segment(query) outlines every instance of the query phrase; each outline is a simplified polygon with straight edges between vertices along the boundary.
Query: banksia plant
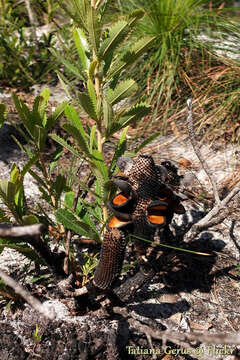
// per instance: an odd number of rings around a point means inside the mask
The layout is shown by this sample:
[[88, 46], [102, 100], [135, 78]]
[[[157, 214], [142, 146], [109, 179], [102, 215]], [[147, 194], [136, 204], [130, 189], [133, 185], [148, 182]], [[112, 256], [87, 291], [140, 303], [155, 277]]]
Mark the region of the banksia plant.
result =
[[[58, 3], [74, 21], [73, 37], [77, 51], [78, 57], [75, 63], [62, 57], [61, 52], [53, 51], [56, 57], [74, 77], [83, 83], [84, 92], [82, 92], [75, 88], [67, 77], [59, 72], [58, 75], [60, 80], [71, 98], [71, 104], [66, 106], [65, 113], [67, 120], [61, 127], [74, 139], [74, 145], [70, 145], [65, 139], [60, 137], [55, 134], [51, 134], [53, 139], [72, 153], [75, 158], [87, 161], [89, 168], [89, 176], [95, 179], [90, 190], [82, 179], [75, 179], [85, 191], [90, 191], [93, 196], [93, 207], [82, 201], [84, 209], [84, 218], [78, 218], [69, 211], [69, 207], [55, 211], [56, 219], [65, 226], [81, 234], [99, 240], [98, 230], [92, 221], [93, 217], [101, 225], [100, 234], [105, 227], [108, 217], [107, 203], [115, 190], [112, 185], [110, 180], [116, 169], [116, 160], [126, 151], [126, 137], [129, 125], [133, 124], [143, 117], [149, 114], [151, 110], [150, 106], [144, 103], [130, 104], [129, 98], [137, 91], [137, 83], [132, 79], [121, 81], [122, 74], [151, 46], [155, 38], [147, 35], [137, 42], [131, 42], [131, 34], [134, 28], [143, 15], [142, 11], [138, 10], [116, 22], [108, 26], [105, 23], [105, 13], [109, 2], [84, 0], [68, 1]], [[112, 142], [114, 150], [110, 163], [105, 161], [104, 146], [105, 142]], [[90, 128], [88, 121], [83, 123], [79, 112], [84, 112], [92, 123]], [[117, 144], [111, 141], [114, 134], [120, 131], [120, 137]]]

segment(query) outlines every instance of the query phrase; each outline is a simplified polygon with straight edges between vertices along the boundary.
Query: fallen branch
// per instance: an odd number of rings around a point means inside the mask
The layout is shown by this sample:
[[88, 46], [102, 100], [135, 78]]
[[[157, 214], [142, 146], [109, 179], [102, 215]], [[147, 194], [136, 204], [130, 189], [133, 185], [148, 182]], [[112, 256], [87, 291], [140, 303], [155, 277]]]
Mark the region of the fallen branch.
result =
[[190, 344], [194, 342], [199, 342], [209, 344], [218, 344], [223, 345], [225, 344], [240, 345], [240, 332], [230, 333], [195, 333], [193, 332], [183, 333], [175, 331], [161, 330], [153, 329], [147, 325], [142, 324], [141, 322], [137, 320], [132, 317], [130, 312], [125, 308], [114, 307], [113, 310], [116, 313], [120, 314], [125, 317], [126, 317], [131, 328], [133, 328], [140, 332], [144, 333], [149, 336], [156, 339], [161, 340], [164, 338], [175, 343], [182, 343], [182, 342]]
[[34, 297], [18, 283], [4, 272], [0, 269], [0, 276], [5, 283], [9, 286], [28, 303], [35, 310], [40, 313], [44, 316], [51, 320], [54, 320], [56, 316], [55, 312], [50, 308], [41, 303], [39, 300]]
[[194, 151], [200, 162], [204, 171], [209, 179], [212, 186], [215, 202], [217, 204], [219, 204], [220, 200], [217, 188], [216, 183], [213, 176], [212, 175], [207, 163], [203, 157], [201, 153], [196, 140], [195, 135], [193, 124], [192, 113], [192, 99], [188, 99], [187, 102], [187, 107], [188, 113], [187, 120], [187, 124], [189, 135], [190, 140], [193, 147]]
[[216, 225], [222, 221], [226, 218], [226, 214], [225, 213], [221, 214], [220, 210], [224, 209], [227, 205], [240, 191], [240, 185], [238, 185], [218, 204], [203, 218], [197, 223], [192, 226], [189, 232], [185, 235], [184, 239], [187, 243], [188, 242], [192, 241], [201, 231], [205, 230], [214, 225]]
[[1, 224], [0, 227], [0, 237], [9, 237], [16, 238], [28, 236], [34, 236], [41, 235], [45, 229], [45, 225], [43, 224], [37, 224], [26, 226], [17, 226], [9, 227], [9, 224]]
[[17, 239], [17, 241], [23, 241], [27, 243], [32, 246], [38, 255], [43, 259], [53, 272], [59, 275], [64, 275], [64, 273], [61, 264], [62, 258], [62, 254], [54, 254], [46, 243], [42, 240], [41, 236], [47, 227], [43, 224], [37, 224], [26, 226], [9, 226], [9, 224], [0, 224], [0, 237], [4, 237]]

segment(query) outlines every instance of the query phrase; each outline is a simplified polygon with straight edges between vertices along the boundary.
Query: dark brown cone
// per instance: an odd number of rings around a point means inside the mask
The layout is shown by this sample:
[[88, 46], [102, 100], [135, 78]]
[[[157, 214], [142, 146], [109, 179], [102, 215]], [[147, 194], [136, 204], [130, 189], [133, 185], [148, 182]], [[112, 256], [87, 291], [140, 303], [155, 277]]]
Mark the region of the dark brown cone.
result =
[[115, 228], [111, 228], [106, 230], [102, 244], [100, 260], [95, 272], [93, 282], [95, 286], [103, 290], [104, 290], [110, 287], [114, 281], [118, 276], [120, 274], [124, 257], [125, 249], [126, 244], [122, 233], [119, 229]]
[[129, 174], [129, 180], [134, 190], [137, 192], [138, 196], [146, 198], [154, 198], [160, 189], [162, 185], [159, 181], [158, 174], [152, 157], [145, 155], [140, 155], [136, 160], [135, 164], [133, 165]]

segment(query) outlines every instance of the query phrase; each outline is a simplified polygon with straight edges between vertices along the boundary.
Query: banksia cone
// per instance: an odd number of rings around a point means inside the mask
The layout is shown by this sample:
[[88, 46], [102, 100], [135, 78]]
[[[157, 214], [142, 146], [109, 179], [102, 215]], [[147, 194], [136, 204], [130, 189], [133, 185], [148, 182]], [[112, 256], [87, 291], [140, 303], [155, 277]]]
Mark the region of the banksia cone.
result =
[[108, 208], [112, 211], [114, 215], [108, 223], [102, 246], [100, 260], [94, 276], [94, 285], [101, 289], [105, 289], [111, 286], [120, 273], [124, 257], [125, 247], [125, 236], [130, 232], [140, 255], [149, 246], [137, 237], [153, 241], [156, 230], [166, 226], [171, 222], [174, 213], [182, 214], [186, 211], [180, 202], [181, 198], [170, 188], [178, 185], [179, 178], [176, 167], [167, 161], [158, 166], [154, 162], [152, 156], [141, 155], [137, 158], [135, 164], [132, 160], [128, 161], [124, 156], [124, 161], [117, 161], [122, 170], [128, 169], [112, 182], [121, 190], [108, 204]]
[[95, 272], [93, 281], [94, 285], [103, 290], [111, 286], [114, 281], [118, 276], [120, 274], [124, 257], [125, 250], [125, 246], [126, 246], [124, 237], [120, 230], [116, 228], [109, 228], [105, 232], [101, 250], [101, 254], [99, 263]]

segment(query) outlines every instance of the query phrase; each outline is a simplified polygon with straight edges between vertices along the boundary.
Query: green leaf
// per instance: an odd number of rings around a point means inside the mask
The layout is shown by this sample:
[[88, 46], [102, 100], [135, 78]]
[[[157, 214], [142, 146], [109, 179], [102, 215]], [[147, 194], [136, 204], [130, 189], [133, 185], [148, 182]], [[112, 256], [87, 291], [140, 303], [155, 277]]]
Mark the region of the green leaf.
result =
[[135, 154], [136, 153], [142, 149], [143, 148], [150, 143], [162, 133], [160, 132], [160, 131], [153, 134], [146, 139], [139, 145], [137, 147], [135, 150]]
[[[68, 208], [72, 209], [73, 207], [73, 205], [75, 197], [75, 193], [72, 191], [68, 191], [70, 192], [65, 193], [64, 202], [66, 204]], [[83, 207], [80, 200], [82, 199], [78, 199], [77, 207], [76, 208], [75, 213], [78, 215], [81, 211]]]
[[77, 128], [79, 132], [80, 132], [84, 142], [85, 142], [85, 146], [88, 147], [86, 136], [86, 134], [82, 125], [82, 122], [76, 110], [71, 105], [67, 105], [65, 109], [65, 113], [66, 117], [70, 120], [72, 125], [76, 128]]
[[0, 103], [0, 128], [1, 128], [3, 124], [7, 117], [7, 106], [4, 104]]
[[94, 233], [92, 230], [90, 225], [85, 222], [81, 221], [78, 220], [77, 217], [72, 214], [69, 210], [65, 209], [59, 209], [54, 213], [56, 218], [56, 219], [59, 223], [63, 224], [63, 226], [71, 230], [72, 230], [76, 233], [84, 236], [88, 238], [92, 238], [94, 240], [99, 242], [100, 241], [100, 237], [98, 233]]
[[67, 131], [67, 133], [73, 136], [73, 137], [77, 142], [80, 148], [85, 155], [85, 156], [90, 157], [91, 157], [90, 151], [87, 143], [85, 138], [84, 138], [79, 130], [74, 126], [70, 124], [66, 123], [65, 122], [62, 126], [63, 129]]
[[37, 181], [38, 185], [40, 185], [44, 188], [48, 189], [48, 188], [47, 184], [43, 181], [37, 173], [30, 169], [29, 172], [30, 175]]
[[110, 28], [109, 33], [109, 37], [103, 41], [99, 51], [99, 57], [106, 59], [122, 42], [126, 37], [128, 34], [130, 29], [128, 23], [123, 20], [116, 23]]
[[88, 93], [89, 95], [93, 105], [95, 111], [96, 113], [97, 105], [97, 101], [95, 88], [93, 83], [91, 79], [89, 77], [87, 83]]
[[147, 51], [156, 39], [156, 36], [146, 36], [137, 41], [131, 48], [129, 52], [127, 51], [125, 55], [123, 56], [123, 60], [125, 61], [127, 66], [133, 63], [134, 62], [142, 55]]
[[130, 13], [128, 17], [129, 21], [129, 26], [133, 27], [137, 21], [141, 19], [145, 14], [145, 12], [144, 11], [140, 9], [137, 9], [135, 10], [131, 13]]
[[102, 177], [104, 180], [105, 181], [109, 180], [109, 177], [107, 165], [106, 165], [104, 157], [102, 153], [95, 149], [92, 152], [92, 157], [91, 161], [94, 166], [94, 168], [98, 170], [98, 171], [102, 176]]
[[65, 101], [58, 105], [54, 112], [53, 113], [47, 120], [46, 127], [45, 127], [48, 131], [53, 127], [54, 127], [57, 122], [63, 115], [66, 107], [68, 103], [69, 102]]
[[33, 136], [35, 125], [32, 121], [31, 113], [26, 105], [19, 99], [17, 95], [13, 93], [12, 96], [13, 101], [16, 109], [17, 109], [18, 114], [26, 129], [30, 135], [32, 138]]
[[135, 105], [135, 106], [126, 112], [125, 112], [124, 116], [119, 119], [119, 122], [120, 128], [124, 127], [131, 124], [136, 121], [147, 115], [151, 112], [151, 106], [144, 103], [142, 103]]
[[53, 134], [49, 134], [50, 137], [65, 148], [70, 152], [77, 157], [82, 157], [82, 154], [76, 149], [67, 143], [67, 141], [66, 141], [62, 138], [57, 135], [52, 133]]
[[97, 193], [90, 189], [87, 185], [87, 184], [80, 180], [79, 177], [78, 177], [74, 175], [73, 174], [73, 178], [76, 183], [80, 184], [82, 188], [86, 191], [87, 191], [92, 194], [95, 198], [101, 198], [101, 196]]
[[60, 159], [62, 154], [63, 154], [63, 150], [64, 150], [62, 146], [58, 146], [60, 145], [58, 144], [56, 149], [52, 156], [51, 161], [49, 167], [49, 173], [51, 174], [53, 170], [57, 164], [59, 159]]
[[98, 63], [98, 62], [97, 60], [93, 60], [90, 65], [89, 68], [89, 78], [93, 81], [94, 76], [94, 72], [96, 67]]
[[129, 129], [129, 126], [127, 126], [122, 132], [122, 133], [119, 140], [113, 156], [110, 168], [112, 173], [115, 170], [116, 164], [118, 158], [123, 155], [126, 150], [126, 136]]
[[10, 205], [14, 204], [14, 199], [16, 191], [16, 184], [15, 184], [12, 182], [5, 180], [1, 180], [0, 183], [0, 196], [6, 205]]
[[94, 106], [88, 94], [84, 93], [80, 93], [78, 96], [78, 99], [80, 104], [83, 109], [87, 114], [88, 116], [96, 121], [98, 120], [97, 115], [95, 111]]
[[132, 79], [128, 79], [119, 83], [114, 90], [110, 89], [109, 90], [107, 96], [108, 100], [111, 105], [113, 105], [130, 96], [137, 90], [137, 86], [136, 82]]
[[93, 125], [91, 129], [90, 138], [89, 144], [90, 152], [92, 153], [93, 148], [96, 147], [97, 147], [97, 141], [95, 133], [96, 135], [96, 125]]
[[155, 35], [154, 37], [146, 36], [137, 41], [136, 43], [119, 58], [116, 58], [116, 59], [112, 64], [107, 74], [107, 80], [111, 80], [112, 78], [118, 74], [128, 66], [135, 62], [140, 56], [146, 52], [156, 39]]
[[45, 146], [47, 135], [47, 131], [44, 127], [37, 125], [36, 125], [34, 130], [34, 134], [33, 134], [36, 144], [37, 147], [40, 152], [42, 152]]
[[95, 9], [91, 6], [89, 12], [88, 10], [87, 19], [87, 24], [89, 36], [89, 42], [91, 45], [96, 55], [98, 54], [99, 45], [100, 41], [100, 24], [98, 20], [98, 16]]
[[53, 188], [55, 193], [55, 196], [54, 196], [57, 201], [60, 199], [62, 193], [66, 188], [66, 179], [64, 175], [60, 174], [58, 174], [56, 180], [52, 185]]
[[84, 33], [81, 28], [75, 28], [73, 32], [73, 38], [79, 55], [82, 67], [84, 71], [88, 71], [90, 63], [90, 61], [87, 56], [85, 51], [89, 51], [88, 43], [86, 37]]
[[10, 181], [14, 183], [14, 184], [18, 184], [20, 177], [21, 179], [20, 171], [18, 167], [14, 162], [11, 167], [10, 177]]
[[21, 176], [24, 177], [25, 175], [38, 160], [39, 156], [39, 154], [34, 154], [25, 164], [22, 170], [21, 171]]
[[108, 134], [109, 130], [111, 127], [114, 120], [114, 114], [112, 106], [104, 96], [103, 101], [103, 111], [104, 123], [106, 134], [106, 138], [108, 138]]

